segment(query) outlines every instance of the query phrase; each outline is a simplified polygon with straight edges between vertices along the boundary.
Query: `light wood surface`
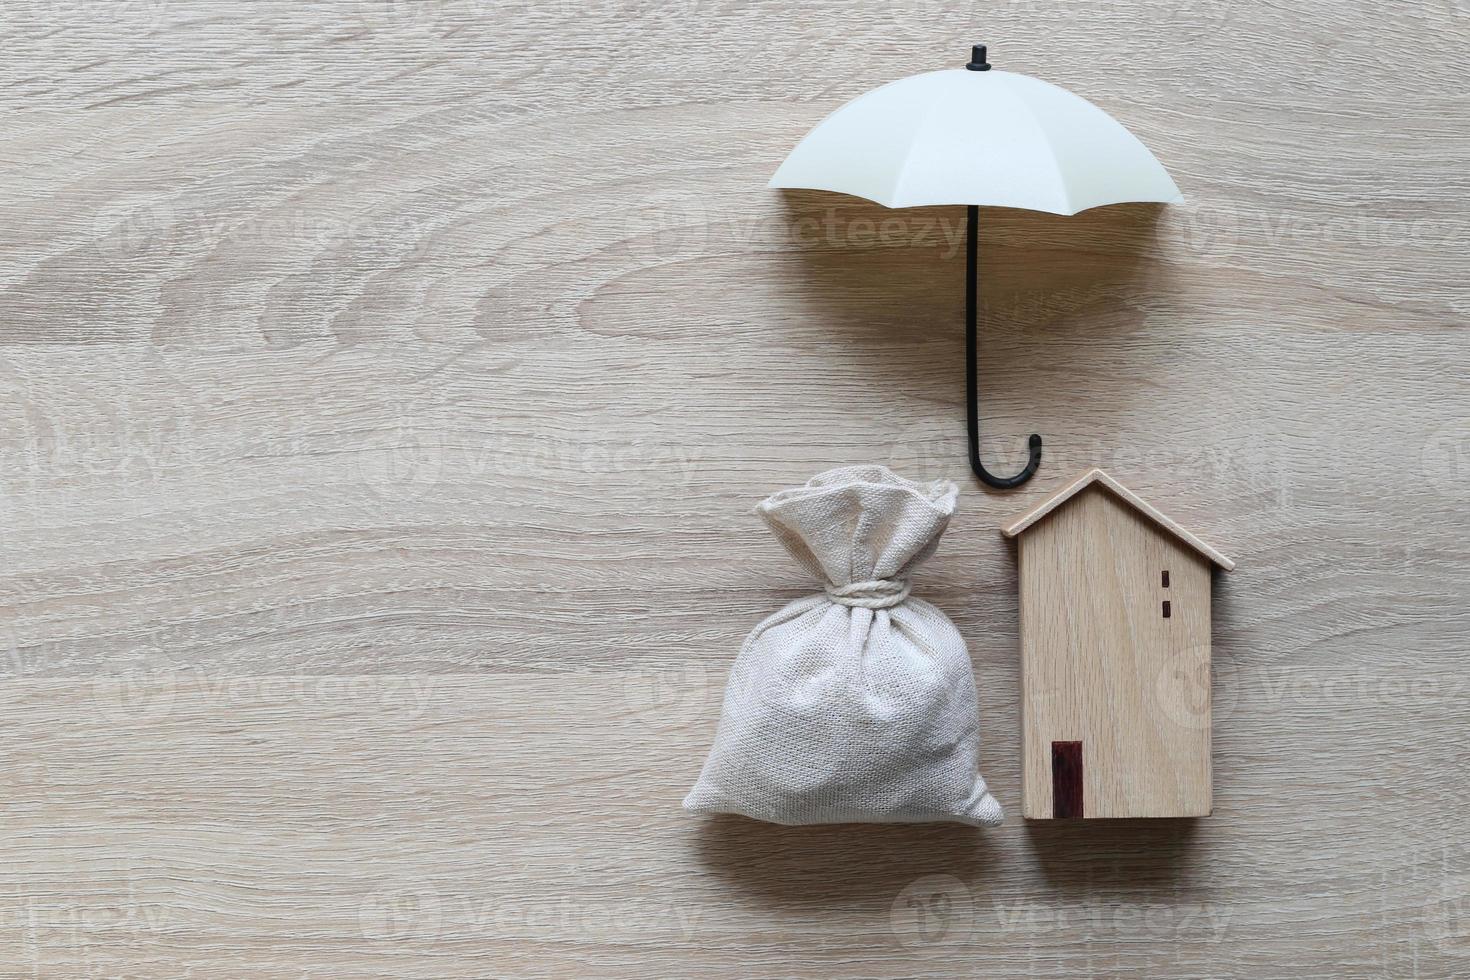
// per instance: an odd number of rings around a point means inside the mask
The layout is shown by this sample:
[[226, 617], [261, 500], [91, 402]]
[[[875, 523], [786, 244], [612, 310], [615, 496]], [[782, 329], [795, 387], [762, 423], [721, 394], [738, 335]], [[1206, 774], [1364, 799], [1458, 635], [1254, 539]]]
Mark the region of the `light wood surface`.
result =
[[1148, 515], [1094, 481], [1022, 533], [1018, 545], [1021, 658], [1022, 792], [1025, 818], [1061, 817], [1054, 794], [1053, 742], [1081, 742], [1083, 818], [1200, 817], [1211, 812], [1211, 562]]
[[[7, 652], [0, 778], [0, 975], [20, 977], [967, 976], [1459, 977], [1470, 963], [1470, 853], [1467, 849], [1470, 439], [1470, 238], [1470, 14], [1462, 0], [1016, 4], [709, 2], [53, 2], [18, 0], [0, 18], [4, 181], [0, 183], [0, 557], [0, 648]], [[748, 512], [757, 499], [830, 465], [881, 461], [909, 477], [965, 480], [959, 514], [914, 589], [950, 614], [970, 644], [981, 692], [984, 772], [1013, 814], [1020, 802], [1016, 565], [997, 527], [1095, 464], [1240, 561], [1214, 594], [1215, 814], [1207, 820], [967, 828], [780, 828], [688, 817], [678, 809], [713, 732], [727, 664], [754, 622], [812, 588]], [[986, 459], [1000, 473], [1020, 467], [1027, 432], [1046, 437], [1039, 477], [1016, 494], [984, 493], [964, 476], [962, 208], [896, 212], [824, 194], [767, 191], [771, 170], [809, 127], [844, 100], [903, 74], [962, 64], [973, 41], [989, 41], [992, 63], [1067, 86], [1118, 117], [1166, 163], [1187, 201], [1059, 216], [992, 210], [982, 213], [982, 406]]]

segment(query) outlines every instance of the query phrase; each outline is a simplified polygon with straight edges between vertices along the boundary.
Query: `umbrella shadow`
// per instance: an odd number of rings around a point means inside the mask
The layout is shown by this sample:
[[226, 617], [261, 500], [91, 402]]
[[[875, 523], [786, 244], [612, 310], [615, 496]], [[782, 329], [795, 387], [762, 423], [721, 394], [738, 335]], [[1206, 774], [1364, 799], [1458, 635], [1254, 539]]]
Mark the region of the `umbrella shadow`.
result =
[[917, 878], [935, 874], [951, 875], [984, 888], [985, 869], [998, 863], [997, 833], [953, 823], [913, 824], [864, 824], [789, 826], [768, 824], [737, 816], [717, 815], [704, 820], [697, 831], [696, 846], [700, 865], [734, 888], [783, 907], [819, 907], [890, 902]]
[[[1141, 329], [1167, 283], [1157, 231], [1161, 205], [1121, 204], [1067, 216], [1003, 208], [980, 209], [980, 383], [982, 436], [999, 472], [1024, 462], [1024, 439], [1030, 431], [1054, 431], [1081, 413], [1077, 399], [1059, 400], [1057, 389], [1086, 388], [1089, 375], [1105, 379], [1114, 370], [1098, 358], [1098, 345], [1127, 343], [1122, 338]], [[963, 452], [965, 245], [965, 208], [956, 206], [889, 209], [861, 199], [819, 191], [782, 190], [788, 248], [805, 268], [793, 287], [807, 319], [841, 336], [847, 357], [859, 363], [880, 362], [883, 376], [913, 397], [947, 406], [958, 422], [955, 439]], [[1086, 414], [1101, 433], [1128, 411], [1126, 386], [1108, 385], [1108, 399], [1089, 399]]]

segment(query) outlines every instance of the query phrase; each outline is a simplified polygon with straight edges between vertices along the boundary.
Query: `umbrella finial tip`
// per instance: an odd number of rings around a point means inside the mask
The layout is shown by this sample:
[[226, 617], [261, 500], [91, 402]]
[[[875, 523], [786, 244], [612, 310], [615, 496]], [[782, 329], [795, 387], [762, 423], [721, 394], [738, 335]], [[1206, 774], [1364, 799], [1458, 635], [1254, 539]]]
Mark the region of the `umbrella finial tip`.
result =
[[966, 66], [967, 69], [973, 71], [986, 71], [991, 69], [991, 65], [987, 62], [987, 46], [983, 44], [972, 45], [972, 57], [970, 62]]

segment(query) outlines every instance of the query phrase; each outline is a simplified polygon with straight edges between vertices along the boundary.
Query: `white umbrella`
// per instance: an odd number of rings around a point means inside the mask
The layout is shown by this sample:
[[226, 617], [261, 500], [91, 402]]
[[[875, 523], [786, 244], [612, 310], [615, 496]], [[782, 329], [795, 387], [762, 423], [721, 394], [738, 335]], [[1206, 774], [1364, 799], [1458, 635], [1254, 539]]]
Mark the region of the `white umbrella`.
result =
[[1095, 207], [1122, 202], [1174, 202], [1182, 199], [1177, 186], [1147, 148], [1120, 124], [1090, 102], [1053, 85], [1022, 74], [990, 70], [984, 45], [977, 45], [966, 69], [941, 70], [901, 79], [860, 96], [829, 115], [800, 142], [770, 180], [771, 187], [821, 189], [856, 195], [888, 207], [967, 204], [967, 404], [970, 461], [975, 474], [989, 486], [1012, 489], [1030, 479], [1040, 462], [1041, 436], [1030, 435], [1030, 459], [1015, 477], [995, 477], [980, 462], [977, 390], [977, 250], [978, 206], [1002, 206], [1070, 215]]

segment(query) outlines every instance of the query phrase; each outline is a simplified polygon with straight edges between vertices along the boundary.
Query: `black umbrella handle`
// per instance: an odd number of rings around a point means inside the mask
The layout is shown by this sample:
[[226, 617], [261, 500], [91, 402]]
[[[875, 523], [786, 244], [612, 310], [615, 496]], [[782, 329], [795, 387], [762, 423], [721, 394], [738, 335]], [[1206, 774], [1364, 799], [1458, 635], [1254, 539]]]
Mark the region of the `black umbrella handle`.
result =
[[[988, 486], [998, 489], [1012, 489], [1029, 481], [1040, 466], [1043, 439], [1037, 434], [1031, 434], [1028, 441], [1029, 460], [1020, 472], [1010, 477], [997, 477], [986, 470], [979, 456], [978, 355], [978, 206], [969, 205], [967, 216], [966, 288], [966, 341], [967, 415], [969, 454], [971, 467], [976, 476]], [[983, 60], [983, 50], [979, 50], [980, 60]]]

